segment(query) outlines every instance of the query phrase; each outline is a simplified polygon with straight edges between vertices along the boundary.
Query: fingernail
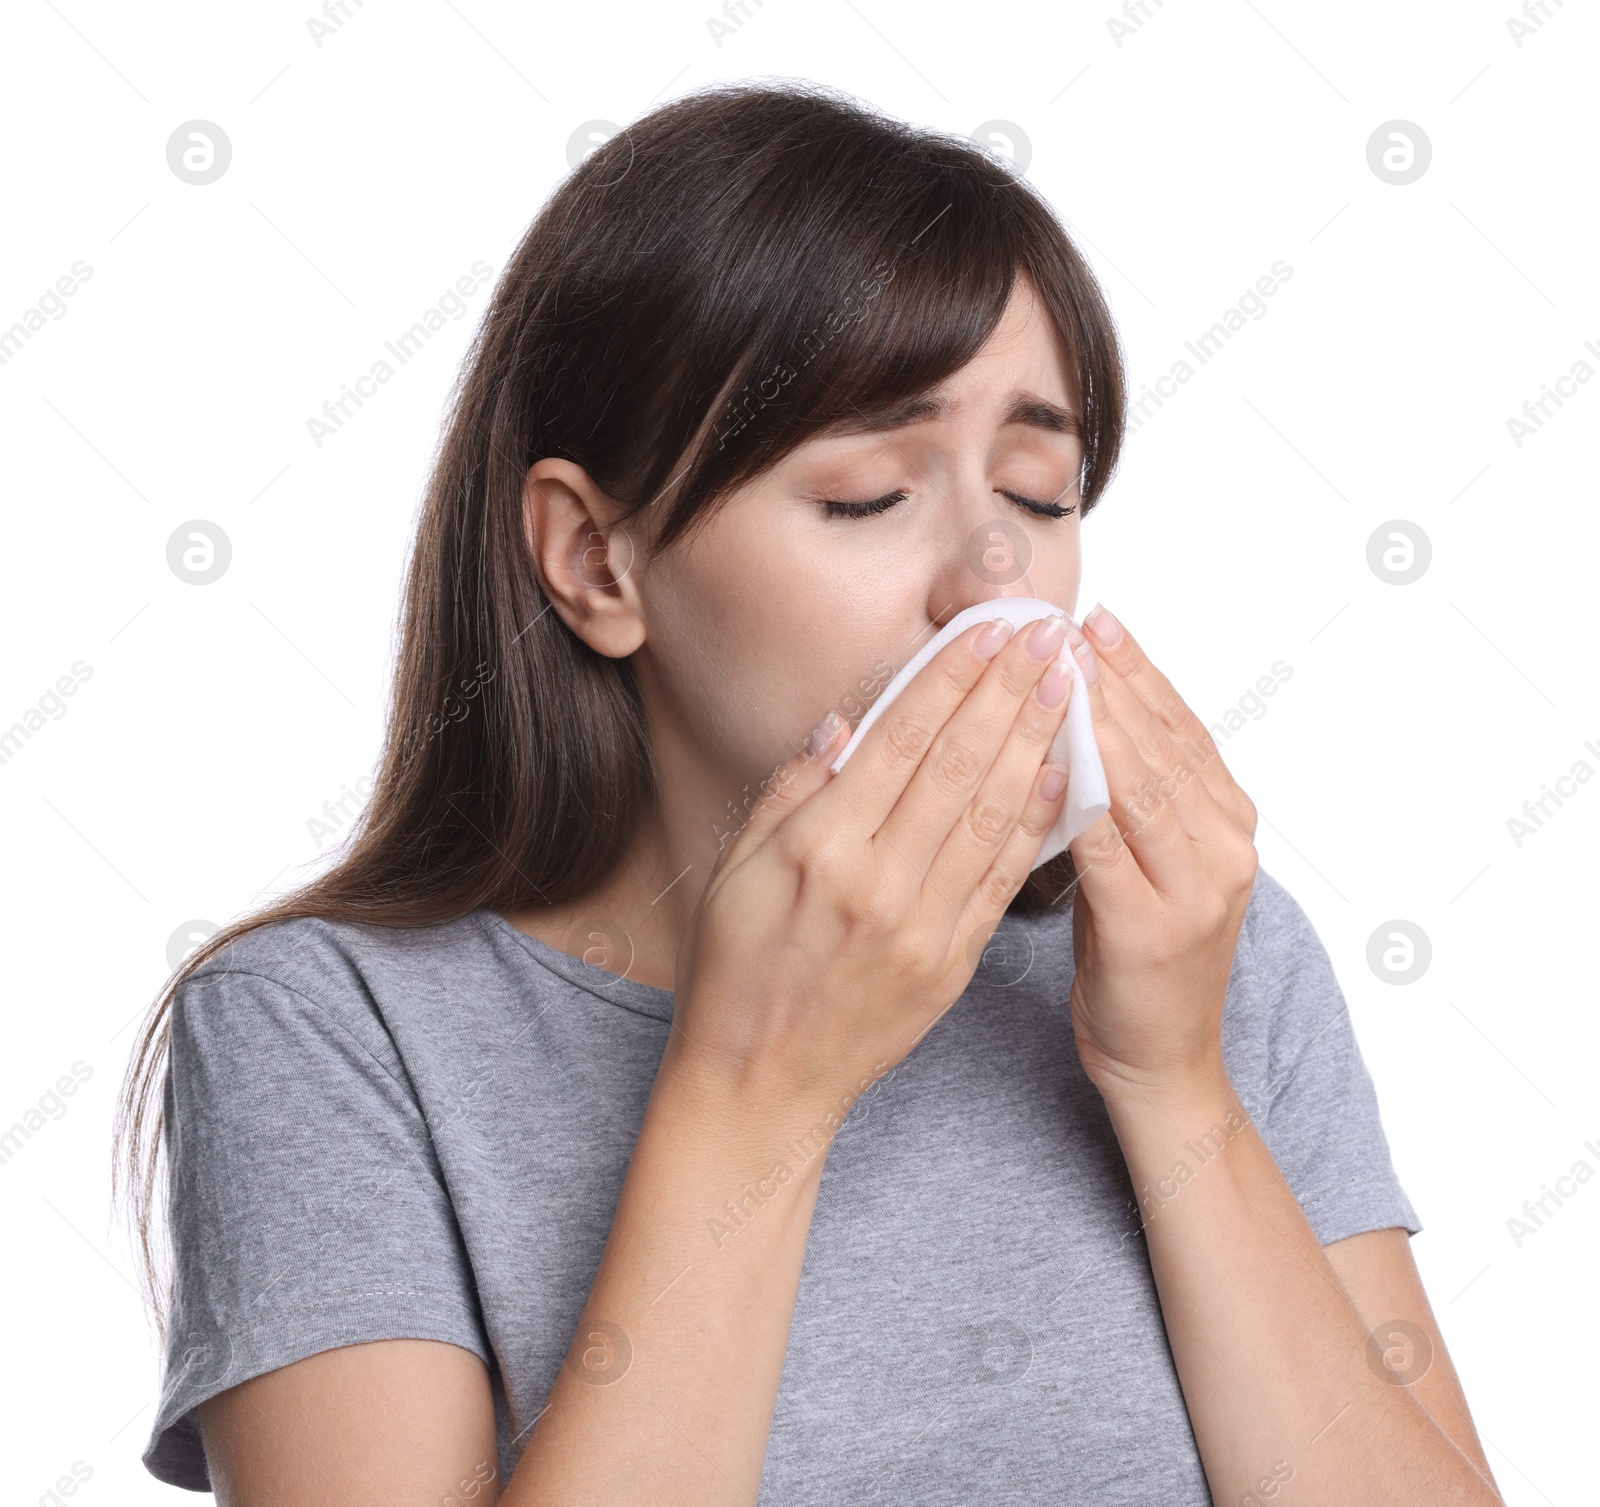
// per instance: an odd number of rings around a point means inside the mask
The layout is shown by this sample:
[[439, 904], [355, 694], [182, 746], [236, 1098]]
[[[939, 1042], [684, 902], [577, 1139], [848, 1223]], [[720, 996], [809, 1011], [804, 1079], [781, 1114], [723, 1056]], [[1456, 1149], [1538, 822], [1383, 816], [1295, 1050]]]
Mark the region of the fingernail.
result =
[[1038, 685], [1036, 692], [1040, 704], [1049, 709], [1057, 708], [1066, 696], [1072, 680], [1070, 668], [1063, 660], [1057, 660], [1044, 675]]
[[1111, 613], [1101, 605], [1097, 603], [1084, 618], [1084, 625], [1105, 648], [1114, 648], [1122, 641], [1123, 633], [1121, 625]]
[[1040, 660], [1047, 659], [1060, 647], [1064, 637], [1064, 619], [1058, 614], [1037, 621], [1031, 628], [1026, 647], [1031, 657]]
[[1075, 653], [1083, 672], [1087, 686], [1092, 686], [1097, 684], [1098, 672], [1094, 651], [1086, 640], [1077, 646]]
[[1041, 797], [1046, 801], [1053, 801], [1058, 798], [1066, 786], [1068, 778], [1068, 771], [1059, 765], [1048, 765], [1041, 783], [1040, 790]]
[[811, 732], [809, 740], [809, 750], [813, 758], [820, 756], [833, 740], [843, 724], [837, 712], [831, 709]]
[[997, 618], [985, 629], [973, 643], [973, 650], [978, 657], [985, 660], [992, 659], [1013, 633], [1013, 625], [1005, 619]]

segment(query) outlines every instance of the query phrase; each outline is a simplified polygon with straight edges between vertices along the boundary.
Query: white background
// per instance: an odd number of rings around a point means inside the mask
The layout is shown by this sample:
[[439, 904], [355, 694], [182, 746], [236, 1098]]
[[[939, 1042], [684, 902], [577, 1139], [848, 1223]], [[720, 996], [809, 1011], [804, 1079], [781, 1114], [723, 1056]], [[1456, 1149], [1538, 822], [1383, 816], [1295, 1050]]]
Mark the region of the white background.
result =
[[[0, 1063], [0, 1128], [21, 1117], [77, 1061], [91, 1077], [0, 1169], [7, 1313], [4, 1496], [31, 1504], [78, 1460], [94, 1472], [78, 1498], [120, 1504], [175, 1500], [140, 1464], [157, 1394], [157, 1356], [107, 1200], [111, 1109], [138, 1019], [166, 976], [169, 940], [186, 921], [225, 922], [307, 875], [319, 852], [307, 822], [374, 764], [400, 574], [446, 391], [487, 291], [319, 449], [305, 423], [480, 258], [496, 270], [568, 165], [568, 140], [587, 121], [619, 124], [714, 77], [804, 76], [837, 85], [908, 119], [966, 134], [1001, 119], [1028, 139], [1027, 172], [1080, 236], [1125, 337], [1136, 396], [1280, 258], [1293, 278], [1129, 443], [1118, 481], [1086, 525], [1084, 608], [1100, 597], [1120, 613], [1206, 721], [1218, 720], [1279, 659], [1293, 674], [1223, 752], [1260, 807], [1262, 864], [1298, 897], [1327, 942], [1375, 1080], [1399, 1173], [1427, 1228], [1412, 1245], [1509, 1503], [1591, 1503], [1600, 1177], [1517, 1247], [1506, 1221], [1580, 1158], [1600, 1172], [1592, 945], [1600, 781], [1586, 784], [1519, 846], [1506, 823], [1579, 759], [1600, 772], [1600, 702], [1593, 677], [1597, 381], [1517, 446], [1506, 421], [1596, 345], [1595, 8], [1568, 3], [1516, 44], [1504, 4], [1169, 0], [1117, 46], [1104, 2], [930, 10], [914, 0], [768, 0], [717, 47], [707, 1], [530, 9], [496, 0], [371, 0], [316, 46], [306, 6], [19, 0], [6, 10], [0, 329], [82, 259], [93, 275], [0, 370], [5, 537], [0, 729], [19, 719], [79, 660], [92, 676], [0, 769], [10, 1028]], [[196, 518], [227, 533], [233, 563], [214, 585], [187, 584], [166, 563], [168, 537]], [[234, 158], [213, 184], [181, 182], [165, 155], [174, 130], [198, 118], [223, 128]], [[1421, 126], [1434, 153], [1421, 178], [1397, 187], [1368, 167], [1368, 137], [1395, 118]], [[1424, 930], [1433, 960], [1419, 980], [1396, 986], [1368, 966], [1368, 938], [1396, 918]], [[1430, 539], [1431, 566], [1408, 586], [1382, 580], [1366, 559], [1372, 532], [1398, 518]]]

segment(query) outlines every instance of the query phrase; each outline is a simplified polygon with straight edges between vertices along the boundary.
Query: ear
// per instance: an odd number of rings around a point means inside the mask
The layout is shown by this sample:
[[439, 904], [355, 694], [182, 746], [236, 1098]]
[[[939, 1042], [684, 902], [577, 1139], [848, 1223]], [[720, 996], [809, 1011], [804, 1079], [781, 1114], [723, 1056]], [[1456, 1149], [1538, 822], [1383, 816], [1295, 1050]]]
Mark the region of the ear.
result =
[[645, 640], [645, 618], [635, 568], [638, 563], [632, 531], [620, 520], [621, 508], [595, 485], [584, 468], [561, 458], [543, 458], [529, 469], [523, 487], [524, 525], [531, 557], [546, 597], [566, 624], [596, 652], [617, 659], [633, 653]]

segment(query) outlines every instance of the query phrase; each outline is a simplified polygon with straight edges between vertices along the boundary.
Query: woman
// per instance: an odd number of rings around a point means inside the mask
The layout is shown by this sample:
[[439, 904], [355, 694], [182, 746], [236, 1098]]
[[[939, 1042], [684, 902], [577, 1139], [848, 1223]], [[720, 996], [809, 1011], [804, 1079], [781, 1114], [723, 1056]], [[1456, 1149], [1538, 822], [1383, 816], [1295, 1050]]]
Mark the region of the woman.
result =
[[[162, 1395], [144, 1461], [156, 1476], [240, 1506], [295, 1501], [1112, 1503], [1498, 1501], [1406, 1243], [1420, 1225], [1392, 1169], [1373, 1094], [1324, 950], [1294, 899], [1255, 866], [1255, 813], [1192, 712], [1107, 611], [1007, 632], [975, 626], [941, 648], [832, 775], [847, 729], [912, 653], [958, 611], [1003, 595], [1076, 602], [1081, 520], [1109, 483], [1122, 435], [1123, 369], [1102, 295], [1053, 215], [1027, 184], [968, 144], [886, 120], [821, 88], [731, 86], [673, 102], [598, 149], [554, 194], [503, 274], [468, 361], [419, 528], [386, 748], [373, 798], [349, 849], [325, 877], [199, 949], [147, 1027], [128, 1090], [134, 1142], [170, 1035], [163, 1104], [176, 1261]], [[1078, 655], [1113, 809], [1060, 856], [1034, 864], [1063, 800], [1063, 770], [1042, 766], [1073, 683], [1065, 653]]]

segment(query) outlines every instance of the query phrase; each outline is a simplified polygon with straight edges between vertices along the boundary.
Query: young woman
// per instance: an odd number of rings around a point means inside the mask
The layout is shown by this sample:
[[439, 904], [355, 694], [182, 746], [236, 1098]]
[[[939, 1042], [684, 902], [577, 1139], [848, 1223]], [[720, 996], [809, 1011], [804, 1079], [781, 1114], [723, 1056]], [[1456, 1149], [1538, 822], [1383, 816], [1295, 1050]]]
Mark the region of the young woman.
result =
[[[502, 274], [458, 391], [415, 545], [388, 737], [371, 805], [336, 868], [193, 954], [159, 1003], [129, 1074], [129, 1157], [145, 1237], [157, 1158], [138, 1154], [158, 1087], [175, 1255], [163, 1387], [144, 1462], [157, 1477], [230, 1503], [919, 1503], [1493, 1503], [1499, 1497], [1407, 1247], [1419, 1223], [1393, 1172], [1375, 1101], [1328, 958], [1297, 902], [1256, 866], [1255, 813], [1192, 712], [1112, 614], [964, 632], [940, 649], [832, 775], [846, 733], [900, 665], [959, 611], [1004, 595], [1076, 603], [1082, 519], [1108, 486], [1122, 436], [1122, 359], [1101, 293], [1053, 214], [1025, 182], [966, 142], [898, 124], [821, 88], [734, 86], [673, 102], [606, 143], [560, 186]], [[1062, 771], [1043, 764], [1073, 683], [1065, 653], [1078, 655], [1113, 809], [1060, 856], [1035, 864], [1064, 799]]]

